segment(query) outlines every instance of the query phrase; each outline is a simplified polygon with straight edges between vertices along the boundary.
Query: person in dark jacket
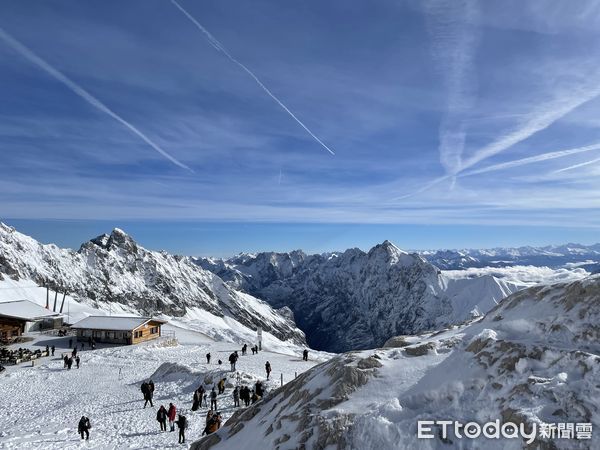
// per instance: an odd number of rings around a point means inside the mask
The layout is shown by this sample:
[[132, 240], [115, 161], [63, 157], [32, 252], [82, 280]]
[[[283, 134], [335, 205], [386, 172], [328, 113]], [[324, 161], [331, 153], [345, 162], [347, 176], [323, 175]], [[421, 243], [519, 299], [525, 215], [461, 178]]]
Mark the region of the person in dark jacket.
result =
[[80, 367], [80, 358], [78, 355], [75, 359], [77, 369], [81, 368]]
[[269, 380], [269, 378], [271, 371], [271, 366], [269, 361], [267, 361], [265, 365], [265, 368], [267, 376], [267, 380]]
[[193, 411], [197, 411], [199, 408], [202, 398], [198, 390], [195, 390], [193, 396], [192, 412]]
[[218, 382], [218, 394], [223, 394], [225, 391], [225, 377]]
[[251, 392], [251, 400], [252, 404], [256, 403], [259, 399], [260, 401], [260, 395], [259, 397], [253, 389]]
[[69, 371], [72, 368], [73, 360], [71, 357], [68, 357], [67, 360], [67, 367]]
[[241, 352], [242, 350], [242, 356], [246, 355], [247, 349], [247, 344], [245, 343], [242, 347]]
[[144, 408], [146, 407], [149, 402], [151, 407], [153, 407], [153, 403], [152, 400], [153, 396], [154, 386], [153, 382], [151, 380], [148, 382], [144, 382], [141, 386], [141, 390], [143, 394], [145, 402], [144, 404]]
[[248, 386], [243, 386], [240, 395], [245, 404], [246, 407], [248, 407], [250, 403], [250, 390]]
[[161, 431], [166, 431], [167, 411], [163, 404], [161, 405], [157, 413], [156, 420], [159, 422]]
[[240, 405], [240, 390], [239, 386], [236, 386], [233, 392], [234, 406], [235, 407], [239, 407]]
[[206, 354], [207, 364], [210, 364], [211, 354], [209, 353]]
[[210, 394], [211, 402], [210, 409], [217, 410], [217, 392], [216, 392], [214, 387], [213, 387]]
[[53, 344], [51, 347], [51, 356], [54, 356], [55, 352], [55, 347]]
[[[202, 406], [202, 401], [205, 396], [206, 392], [206, 391], [203, 385], [200, 385], [198, 389], [197, 389], [199, 400], [199, 405]], [[205, 406], [208, 406], [206, 403]]]
[[264, 395], [264, 389], [263, 385], [261, 381], [257, 381], [255, 385], [255, 391], [258, 396], [262, 398]]
[[307, 349], [306, 348], [303, 352], [303, 361], [308, 361], [308, 353], [309, 353]]
[[85, 434], [85, 440], [89, 440], [89, 430], [91, 429], [91, 425], [89, 419], [84, 415], [83, 415], [80, 420], [78, 426], [78, 432], [81, 436], [82, 441], [83, 440]]
[[179, 443], [185, 443], [185, 430], [187, 427], [187, 419], [184, 415], [180, 413], [178, 419], [176, 423], [179, 429]]
[[236, 369], [236, 361], [237, 359], [235, 353], [231, 353], [230, 357], [229, 355], [229, 360], [231, 367], [231, 371], [235, 371]]
[[65, 354], [63, 358], [64, 366], [64, 368], [67, 368], [68, 364], [68, 359], [69, 359], [67, 354]]
[[74, 359], [77, 355], [77, 348], [75, 347], [72, 352], [72, 356]]

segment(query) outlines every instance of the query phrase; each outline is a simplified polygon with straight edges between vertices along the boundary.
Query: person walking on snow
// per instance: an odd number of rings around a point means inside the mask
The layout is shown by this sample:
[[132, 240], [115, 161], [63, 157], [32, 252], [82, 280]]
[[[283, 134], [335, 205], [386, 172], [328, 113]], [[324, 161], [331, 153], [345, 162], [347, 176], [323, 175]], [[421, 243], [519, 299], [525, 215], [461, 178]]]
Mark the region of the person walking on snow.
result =
[[240, 405], [240, 391], [239, 386], [236, 386], [233, 392], [234, 406], [235, 407], [239, 407]]
[[225, 391], [225, 378], [223, 378], [219, 381], [218, 386], [218, 394], [223, 394]]
[[[205, 397], [206, 390], [205, 389], [203, 385], [202, 385], [197, 389], [199, 396], [199, 403], [201, 407], [203, 397]], [[207, 406], [206, 404], [205, 406]]]
[[77, 369], [81, 368], [80, 367], [80, 358], [78, 355], [75, 359]]
[[269, 361], [267, 361], [265, 365], [265, 368], [267, 376], [267, 380], [269, 380], [270, 375], [271, 371], [271, 366]]
[[308, 361], [308, 350], [306, 349], [304, 349], [303, 354], [303, 361]]
[[78, 426], [78, 432], [81, 436], [82, 441], [84, 438], [84, 433], [85, 435], [85, 440], [89, 440], [89, 430], [91, 429], [91, 425], [89, 419], [84, 415], [83, 415], [80, 420]]
[[244, 402], [246, 407], [248, 407], [250, 403], [250, 390], [247, 386], [243, 386], [241, 391], [240, 396]]
[[217, 391], [216, 393], [214, 386], [211, 391], [210, 396], [211, 400], [210, 409], [217, 410]]
[[256, 382], [255, 387], [255, 391], [258, 396], [262, 398], [264, 395], [264, 388], [262, 383], [260, 380]]
[[236, 357], [234, 353], [231, 353], [230, 357], [229, 355], [229, 360], [231, 367], [231, 371], [235, 371], [236, 370], [235, 365], [236, 367]]
[[211, 354], [209, 353], [206, 354], [207, 364], [210, 364]]
[[184, 415], [180, 413], [178, 419], [175, 423], [176, 423], [179, 429], [179, 443], [185, 443], [185, 431], [188, 426], [187, 419]]
[[157, 413], [157, 414], [156, 418], [160, 425], [160, 430], [162, 431], [166, 431], [167, 411], [163, 404], [161, 405]]
[[150, 406], [153, 407], [152, 397], [153, 397], [154, 386], [152, 381], [151, 380], [148, 382], [144, 382], [141, 386], [141, 390], [143, 394], [145, 402], [144, 404], [144, 408], [146, 408], [147, 404], [150, 403]]
[[202, 398], [199, 392], [199, 390], [195, 390], [193, 396], [192, 412], [193, 411], [197, 411], [198, 409]]
[[54, 356], [55, 352], [55, 347], [53, 344], [51, 347], [51, 356]]
[[170, 402], [168, 411], [167, 416], [169, 420], [170, 430], [171, 432], [175, 431], [175, 425], [174, 425], [176, 417], [176, 408], [174, 404]]

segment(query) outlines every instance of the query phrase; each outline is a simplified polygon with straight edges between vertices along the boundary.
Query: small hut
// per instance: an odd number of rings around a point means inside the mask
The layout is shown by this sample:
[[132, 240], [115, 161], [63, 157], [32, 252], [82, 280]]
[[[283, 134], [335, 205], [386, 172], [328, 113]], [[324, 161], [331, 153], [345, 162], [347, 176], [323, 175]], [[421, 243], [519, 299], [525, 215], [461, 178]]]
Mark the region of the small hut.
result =
[[158, 338], [161, 336], [161, 326], [167, 322], [162, 320], [146, 317], [100, 316], [90, 316], [72, 325], [71, 328], [77, 331], [77, 337], [78, 341], [86, 341], [93, 340], [96, 342], [131, 345]]
[[30, 331], [36, 331], [44, 329], [50, 329], [62, 327], [63, 319], [61, 314], [50, 311], [35, 303], [28, 300], [15, 300], [17, 301], [0, 302], [0, 339], [6, 340], [20, 336], [25, 332]]

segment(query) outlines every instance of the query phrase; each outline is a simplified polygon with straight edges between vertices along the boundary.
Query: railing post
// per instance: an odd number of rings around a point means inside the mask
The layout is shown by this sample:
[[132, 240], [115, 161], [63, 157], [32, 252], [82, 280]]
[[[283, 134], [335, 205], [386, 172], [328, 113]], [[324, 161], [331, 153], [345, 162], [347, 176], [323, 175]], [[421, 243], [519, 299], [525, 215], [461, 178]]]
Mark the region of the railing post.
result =
[[281, 386], [283, 386], [283, 373], [281, 373]]

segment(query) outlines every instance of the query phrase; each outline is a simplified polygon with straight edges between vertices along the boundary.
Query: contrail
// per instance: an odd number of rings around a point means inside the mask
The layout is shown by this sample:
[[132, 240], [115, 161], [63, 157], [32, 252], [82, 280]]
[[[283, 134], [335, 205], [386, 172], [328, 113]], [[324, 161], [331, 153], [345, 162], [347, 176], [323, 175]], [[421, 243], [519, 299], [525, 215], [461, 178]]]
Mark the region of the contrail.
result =
[[444, 175], [433, 180], [426, 184], [426, 185], [415, 191], [398, 197], [393, 198], [392, 201], [403, 200], [414, 196], [424, 192], [428, 190], [438, 184], [446, 180], [451, 179], [451, 188], [454, 188], [455, 182], [455, 178], [451, 175]]
[[212, 46], [218, 51], [224, 54], [227, 58], [245, 71], [279, 106], [283, 109], [317, 142], [331, 154], [335, 156], [335, 152], [332, 150], [323, 142], [297, 117], [269, 90], [249, 68], [232, 56], [226, 48], [206, 29], [189, 13], [175, 0], [170, 1], [198, 28], [203, 32]]
[[586, 89], [582, 88], [566, 98], [557, 102], [546, 104], [542, 111], [537, 112], [519, 128], [501, 137], [495, 141], [481, 149], [464, 162], [460, 172], [511, 147], [537, 133], [538, 132], [547, 128], [555, 122], [579, 107], [600, 95], [600, 87]]
[[2, 28], [0, 26], [0, 38], [5, 41], [8, 45], [22, 56], [45, 71], [50, 75], [65, 85], [73, 92], [101, 111], [105, 113], [123, 125], [163, 156], [178, 166], [191, 172], [194, 172], [191, 168], [179, 161], [164, 150], [133, 125], [121, 117], [110, 109], [99, 100], [93, 96], [80, 86], [44, 60], [24, 45], [14, 38]]
[[466, 138], [465, 115], [473, 105], [477, 82], [474, 66], [474, 61], [480, 38], [478, 23], [480, 15], [477, 3], [471, 0], [459, 2], [452, 0], [431, 0], [425, 2], [427, 28], [431, 36], [433, 56], [444, 82], [447, 94], [446, 99], [446, 109], [439, 128], [439, 145], [440, 161], [447, 173], [457, 173], [461, 167]]
[[560, 158], [572, 155], [596, 150], [600, 150], [600, 143], [591, 145], [541, 154], [534, 156], [497, 164], [465, 172], [460, 174], [459, 177], [463, 177], [490, 172], [508, 169], [534, 163], [541, 162], [553, 159]]
[[592, 160], [577, 164], [567, 167], [551, 172], [552, 174], [556, 174], [570, 170], [593, 164], [600, 162], [600, 158], [597, 158]]

